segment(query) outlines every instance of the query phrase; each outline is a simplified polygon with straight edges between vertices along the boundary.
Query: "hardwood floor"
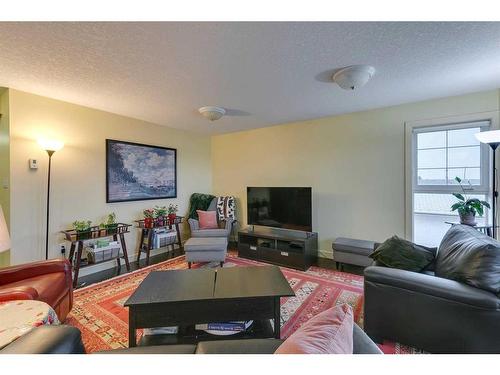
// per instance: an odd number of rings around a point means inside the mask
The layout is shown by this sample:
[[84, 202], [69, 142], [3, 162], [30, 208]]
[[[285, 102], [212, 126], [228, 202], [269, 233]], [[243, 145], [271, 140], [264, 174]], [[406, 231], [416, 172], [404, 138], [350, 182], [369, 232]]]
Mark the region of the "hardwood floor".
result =
[[[116, 267], [107, 269], [102, 271], [91, 274], [85, 276], [79, 277], [78, 284], [76, 289], [109, 279], [113, 277], [128, 273], [126, 268], [123, 264], [120, 268]], [[168, 252], [149, 257], [150, 259], [150, 265], [156, 264], [172, 258], [172, 254]], [[139, 265], [134, 261], [130, 261], [131, 272], [146, 266], [146, 260], [141, 258]], [[176, 253], [176, 256], [181, 255]]]
[[[84, 276], [80, 277], [78, 285], [76, 289], [109, 279], [116, 276], [127, 273], [127, 268], [123, 265], [121, 268], [116, 267]], [[335, 269], [335, 263], [332, 259], [322, 258], [318, 258], [315, 265], [322, 268], [331, 269]], [[164, 253], [150, 257], [150, 265], [156, 264], [172, 258], [172, 253]], [[359, 275], [363, 275], [363, 267], [344, 265], [344, 272], [351, 273]], [[131, 271], [133, 271], [146, 266], [145, 259], [141, 259], [139, 267], [135, 261], [130, 261]], [[178, 249], [176, 249], [176, 256], [181, 255], [177, 253]]]

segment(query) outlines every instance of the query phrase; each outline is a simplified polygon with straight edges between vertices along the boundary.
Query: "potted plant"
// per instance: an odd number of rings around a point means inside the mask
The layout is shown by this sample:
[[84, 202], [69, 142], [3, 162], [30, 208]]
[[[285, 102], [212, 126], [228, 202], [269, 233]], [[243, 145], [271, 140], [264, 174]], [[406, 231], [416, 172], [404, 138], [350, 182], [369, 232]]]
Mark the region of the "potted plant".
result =
[[455, 177], [455, 181], [459, 184], [462, 190], [462, 194], [460, 193], [452, 193], [459, 201], [455, 203], [451, 206], [451, 211], [458, 211], [460, 218], [460, 223], [462, 224], [474, 226], [476, 225], [475, 218], [477, 213], [481, 217], [484, 213], [484, 207], [490, 208], [489, 203], [483, 200], [480, 200], [476, 198], [468, 198], [465, 190], [462, 184], [462, 180], [458, 177]]
[[118, 225], [116, 222], [116, 215], [113, 211], [113, 213], [108, 214], [107, 218], [105, 222], [100, 224], [100, 229], [105, 229], [107, 234], [116, 234]]
[[176, 218], [176, 214], [178, 210], [178, 206], [173, 204], [170, 204], [168, 207], [167, 212], [168, 210], [168, 217], [169, 223], [171, 226], [174, 222]]
[[158, 226], [163, 226], [164, 224], [165, 218], [167, 214], [167, 208], [164, 206], [155, 206], [154, 209], [154, 215], [157, 220]]
[[77, 221], [79, 220], [72, 222], [72, 225], [74, 229], [77, 233], [77, 240], [86, 239], [90, 238], [91, 236], [91, 221]]
[[144, 224], [145, 228], [153, 228], [154, 216], [154, 210], [152, 209], [147, 209], [143, 211], [144, 219]]

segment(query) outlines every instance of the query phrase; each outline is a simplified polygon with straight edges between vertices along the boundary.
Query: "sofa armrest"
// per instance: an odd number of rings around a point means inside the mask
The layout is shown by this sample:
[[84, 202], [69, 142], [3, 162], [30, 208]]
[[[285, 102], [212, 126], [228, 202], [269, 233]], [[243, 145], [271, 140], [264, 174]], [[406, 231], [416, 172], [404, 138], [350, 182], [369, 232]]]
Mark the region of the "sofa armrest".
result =
[[356, 324], [354, 324], [353, 329], [353, 354], [383, 354], [379, 347], [375, 344], [365, 332]]
[[274, 339], [242, 339], [240, 340], [229, 340], [203, 341], [198, 344], [196, 354], [273, 354], [283, 342], [282, 340]]
[[39, 296], [37, 290], [31, 287], [27, 286], [19, 286], [15, 287], [0, 289], [0, 302], [10, 301], [15, 300], [37, 300]]
[[198, 220], [190, 218], [188, 221], [190, 228], [191, 231], [195, 231], [199, 230], [199, 224]]
[[71, 265], [67, 259], [54, 259], [52, 260], [40, 261], [24, 264], [4, 268], [0, 269], [0, 285], [3, 285], [46, 274], [58, 272], [63, 272], [68, 275], [71, 280]]
[[79, 329], [66, 325], [41, 326], [34, 329], [0, 350], [0, 354], [84, 354], [85, 350]]
[[493, 293], [452, 280], [414, 272], [391, 268], [375, 266], [371, 266], [364, 269], [365, 283], [371, 283], [379, 285], [386, 285], [400, 289], [444, 299], [450, 301], [487, 309], [500, 310], [500, 299]]
[[233, 228], [233, 224], [234, 224], [236, 220], [232, 219], [229, 219], [229, 218], [225, 220], [225, 228], [228, 232], [229, 233], [231, 232]]

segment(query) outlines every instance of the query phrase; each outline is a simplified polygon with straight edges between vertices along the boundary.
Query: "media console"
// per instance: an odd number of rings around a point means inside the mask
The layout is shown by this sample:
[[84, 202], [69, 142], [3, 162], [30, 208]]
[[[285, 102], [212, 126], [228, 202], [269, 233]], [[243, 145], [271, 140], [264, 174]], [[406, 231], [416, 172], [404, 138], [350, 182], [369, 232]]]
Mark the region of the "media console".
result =
[[241, 257], [275, 264], [301, 270], [307, 270], [311, 265], [317, 256], [318, 246], [318, 234], [314, 232], [308, 232], [292, 231], [270, 228], [264, 228], [254, 229], [251, 227], [238, 232], [238, 256]]

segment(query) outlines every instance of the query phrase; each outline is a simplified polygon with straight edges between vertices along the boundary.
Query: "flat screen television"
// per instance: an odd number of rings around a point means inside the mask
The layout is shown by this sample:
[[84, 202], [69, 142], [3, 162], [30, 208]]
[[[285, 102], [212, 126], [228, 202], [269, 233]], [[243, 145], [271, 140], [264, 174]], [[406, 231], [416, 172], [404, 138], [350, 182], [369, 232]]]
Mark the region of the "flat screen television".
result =
[[247, 223], [250, 225], [256, 225], [311, 232], [312, 230], [312, 189], [309, 187], [247, 187]]

